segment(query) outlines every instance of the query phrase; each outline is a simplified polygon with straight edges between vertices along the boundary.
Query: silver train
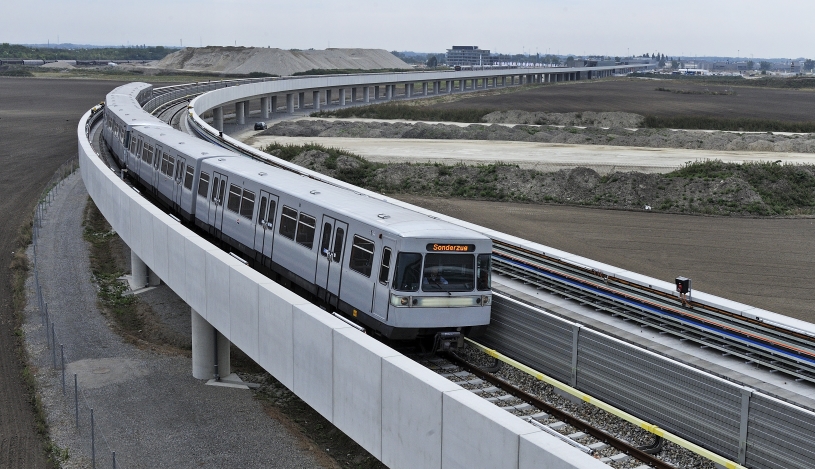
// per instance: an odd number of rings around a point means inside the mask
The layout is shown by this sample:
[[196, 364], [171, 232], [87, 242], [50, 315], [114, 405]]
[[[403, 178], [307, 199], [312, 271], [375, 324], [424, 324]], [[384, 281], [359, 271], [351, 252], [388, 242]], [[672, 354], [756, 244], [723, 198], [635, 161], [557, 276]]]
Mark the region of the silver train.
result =
[[140, 108], [153, 92], [149, 84], [133, 83], [117, 88], [105, 97], [103, 138], [127, 176], [172, 214], [246, 260], [254, 268], [285, 284], [310, 293], [330, 308], [386, 337], [396, 339], [433, 338], [449, 346], [463, 335], [477, 336], [489, 323], [491, 303], [490, 268], [492, 241], [482, 234], [382, 201], [256, 161], [179, 132]]

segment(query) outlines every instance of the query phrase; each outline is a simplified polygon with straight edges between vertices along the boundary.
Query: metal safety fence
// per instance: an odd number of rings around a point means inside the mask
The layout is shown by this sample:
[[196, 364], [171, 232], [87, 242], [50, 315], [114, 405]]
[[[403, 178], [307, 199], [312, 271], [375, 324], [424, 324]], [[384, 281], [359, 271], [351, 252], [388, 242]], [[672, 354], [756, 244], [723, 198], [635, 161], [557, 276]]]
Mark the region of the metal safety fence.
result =
[[632, 414], [718, 454], [748, 467], [760, 469], [812, 469], [815, 455], [815, 412], [808, 410], [649, 351], [634, 345], [587, 328], [511, 298], [496, 294], [493, 302], [491, 324], [484, 337], [479, 339], [483, 344], [605, 402]]
[[[74, 157], [61, 165], [49, 181], [42, 193], [35, 209], [32, 227], [32, 240], [31, 258], [33, 266], [32, 284], [35, 303], [34, 308], [39, 317], [40, 323], [39, 327], [40, 337], [31, 337], [30, 340], [43, 340], [41, 353], [28, 355], [40, 371], [49, 368], [54, 372], [50, 375], [56, 380], [56, 387], [61, 393], [67, 406], [71, 408], [75, 437], [79, 441], [83, 455], [68, 455], [73, 460], [86, 458], [91, 468], [123, 468], [121, 464], [117, 463], [116, 452], [112, 450], [107, 438], [98, 423], [98, 415], [94, 414], [93, 400], [82, 386], [76, 371], [72, 370], [71, 362], [71, 350], [66, 347], [53, 313], [49, 311], [49, 303], [39, 279], [38, 251], [40, 247], [40, 231], [54, 201], [63, 187], [66, 178], [75, 173], [79, 168], [78, 158]], [[58, 454], [57, 458], [63, 457]]]

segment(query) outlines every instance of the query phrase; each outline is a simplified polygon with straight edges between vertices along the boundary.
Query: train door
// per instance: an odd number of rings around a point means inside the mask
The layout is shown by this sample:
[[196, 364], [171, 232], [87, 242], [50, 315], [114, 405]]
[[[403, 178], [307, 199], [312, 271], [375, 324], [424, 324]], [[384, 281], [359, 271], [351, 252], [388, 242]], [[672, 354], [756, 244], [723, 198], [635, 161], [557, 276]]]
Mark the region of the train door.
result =
[[315, 283], [335, 296], [339, 296], [342, 273], [342, 262], [347, 234], [348, 228], [348, 224], [328, 216], [323, 215], [322, 229], [319, 253], [317, 259]]
[[131, 134], [131, 130], [126, 130], [125, 135], [123, 147], [123, 151], [120, 153], [121, 157], [121, 162], [122, 166], [126, 168], [130, 166], [130, 161]]
[[176, 154], [175, 168], [174, 173], [173, 195], [172, 199], [176, 207], [180, 207], [182, 202], [181, 200], [184, 176], [186, 171], [186, 159]]
[[[262, 254], [261, 262], [265, 264], [265, 259], [271, 259], [274, 239], [276, 214], [276, 210], [278, 203], [278, 196], [262, 190], [260, 192], [260, 202], [255, 229], [255, 242], [254, 247], [255, 251]], [[272, 267], [269, 263], [268, 267]]]
[[379, 267], [377, 274], [377, 280], [375, 284], [372, 308], [372, 313], [384, 320], [387, 320], [390, 297], [390, 282], [392, 270], [392, 266], [395, 261], [395, 248], [396, 244], [395, 240], [383, 235]]
[[211, 227], [214, 231], [214, 233], [220, 233], [222, 228], [223, 212], [223, 206], [228, 178], [226, 175], [218, 172], [213, 172], [213, 181], [212, 192], [210, 200], [210, 214], [209, 218]]
[[160, 192], [159, 191], [159, 186], [161, 181], [159, 169], [162, 158], [163, 151], [163, 147], [159, 145], [155, 145], [155, 150], [153, 156], [151, 172], [152, 176], [151, 179], [152, 183], [151, 184], [156, 193]]

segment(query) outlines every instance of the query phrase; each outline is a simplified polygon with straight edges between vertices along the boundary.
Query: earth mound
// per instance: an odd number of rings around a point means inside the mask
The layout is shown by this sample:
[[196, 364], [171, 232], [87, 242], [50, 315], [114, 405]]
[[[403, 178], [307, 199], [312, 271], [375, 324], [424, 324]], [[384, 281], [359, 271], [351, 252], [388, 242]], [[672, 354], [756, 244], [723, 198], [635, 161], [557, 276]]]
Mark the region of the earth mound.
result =
[[348, 49], [334, 48], [323, 50], [284, 50], [275, 48], [220, 47], [209, 46], [200, 48], [185, 48], [168, 55], [154, 65], [158, 69], [234, 74], [266, 73], [284, 76], [288, 76], [294, 73], [317, 69], [375, 70], [380, 69], [410, 69], [410, 66], [384, 49]]

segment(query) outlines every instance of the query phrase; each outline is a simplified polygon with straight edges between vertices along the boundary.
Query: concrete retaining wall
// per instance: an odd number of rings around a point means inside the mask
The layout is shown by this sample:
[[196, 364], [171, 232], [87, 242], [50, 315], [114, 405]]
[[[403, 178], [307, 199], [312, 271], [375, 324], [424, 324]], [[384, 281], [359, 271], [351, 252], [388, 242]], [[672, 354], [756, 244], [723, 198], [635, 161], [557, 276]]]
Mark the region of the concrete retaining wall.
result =
[[216, 329], [331, 422], [391, 468], [467, 468], [482, 467], [516, 469], [548, 467], [583, 469], [599, 469], [608, 467], [443, 378], [344, 323], [234, 259], [153, 206], [117, 177], [94, 153], [84, 133], [87, 112], [78, 126], [79, 156], [82, 177], [92, 199], [120, 237], [161, 279]]

